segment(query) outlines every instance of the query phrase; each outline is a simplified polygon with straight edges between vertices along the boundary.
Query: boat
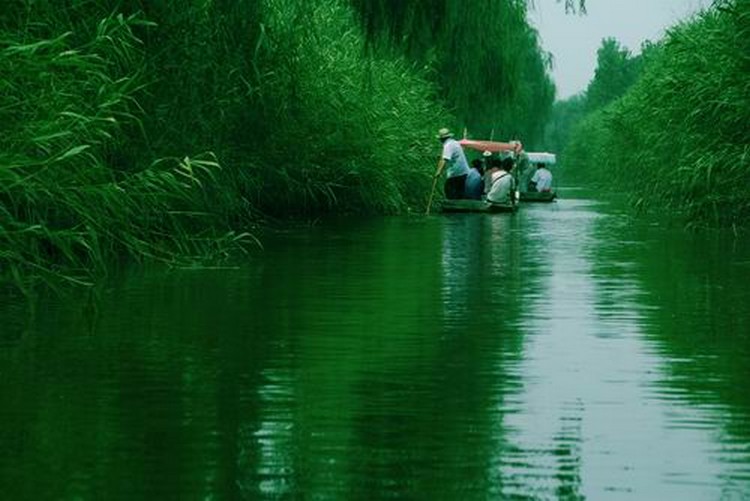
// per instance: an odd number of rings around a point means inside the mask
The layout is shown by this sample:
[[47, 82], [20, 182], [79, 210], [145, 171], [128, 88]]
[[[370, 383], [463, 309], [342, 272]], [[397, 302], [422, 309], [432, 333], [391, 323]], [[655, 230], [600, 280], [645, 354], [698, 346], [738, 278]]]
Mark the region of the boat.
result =
[[517, 204], [499, 204], [490, 202], [483, 200], [471, 200], [465, 199], [451, 200], [449, 199], [442, 201], [440, 208], [441, 212], [446, 213], [514, 213], [517, 209]]
[[[462, 199], [457, 200], [445, 199], [440, 206], [443, 213], [511, 213], [516, 212], [518, 207], [516, 203], [511, 204], [505, 203], [495, 203], [484, 200]], [[523, 150], [522, 144], [517, 141], [503, 142], [483, 140], [475, 140], [464, 138], [458, 142], [464, 149], [468, 149], [483, 153], [487, 152], [501, 154], [519, 155]]]
[[[512, 213], [517, 211], [517, 204], [494, 203], [485, 200], [465, 199], [445, 199], [439, 205], [440, 212], [447, 213]], [[482, 153], [487, 152], [501, 154], [519, 155], [523, 150], [522, 144], [518, 141], [504, 142], [480, 140], [473, 140], [464, 138], [459, 141], [462, 148], [469, 149]], [[427, 211], [429, 214], [429, 203]]]
[[528, 191], [528, 182], [531, 177], [535, 165], [542, 163], [549, 167], [556, 164], [556, 155], [548, 152], [524, 152], [522, 155], [523, 162], [528, 166], [520, 176], [520, 187], [522, 191], [518, 191], [518, 200], [522, 202], [553, 202], [558, 196], [556, 190], [545, 192]]
[[528, 191], [524, 192], [518, 192], [518, 200], [525, 202], [550, 202], [554, 201], [557, 197], [557, 191], [543, 192], [531, 192]]

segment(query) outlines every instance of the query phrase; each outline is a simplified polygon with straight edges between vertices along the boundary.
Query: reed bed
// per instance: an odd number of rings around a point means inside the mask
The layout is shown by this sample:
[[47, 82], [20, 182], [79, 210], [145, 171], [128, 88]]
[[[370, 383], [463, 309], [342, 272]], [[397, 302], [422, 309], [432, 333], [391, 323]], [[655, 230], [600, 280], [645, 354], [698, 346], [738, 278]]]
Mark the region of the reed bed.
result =
[[[22, 288], [33, 278], [84, 284], [107, 271], [104, 264], [116, 258], [149, 258], [172, 261], [179, 256], [196, 256], [203, 230], [193, 231], [205, 213], [199, 197], [201, 173], [196, 173], [191, 160], [155, 162], [139, 170], [118, 163], [118, 149], [124, 146], [127, 134], [141, 127], [139, 106], [136, 96], [144, 84], [137, 67], [140, 49], [132, 29], [144, 22], [140, 18], [115, 15], [101, 19], [88, 37], [65, 31], [51, 38], [36, 37], [45, 27], [35, 25], [21, 33], [2, 32], [2, 40], [7, 40], [0, 50], [1, 98], [0, 171], [0, 258], [4, 275], [13, 277]], [[208, 170], [217, 166], [212, 159], [198, 160], [200, 169]], [[190, 214], [180, 211], [190, 207]]]
[[266, 2], [263, 12], [265, 31], [258, 47], [257, 65], [274, 70], [260, 75], [257, 81], [259, 117], [264, 126], [261, 149], [247, 151], [246, 160], [255, 165], [266, 164], [267, 168], [246, 170], [256, 179], [252, 184], [264, 187], [253, 196], [253, 203], [277, 214], [302, 213], [333, 210], [341, 211], [392, 212], [423, 206], [439, 146], [434, 137], [434, 125], [452, 120], [438, 99], [435, 88], [407, 59], [365, 54], [363, 37], [348, 6], [340, 2], [314, 1], [296, 4], [279, 0]]
[[[467, 96], [445, 92], [459, 86], [468, 93], [471, 82], [458, 86], [463, 74], [445, 79], [440, 70], [448, 60], [402, 50], [397, 40], [390, 42], [367, 30], [367, 16], [353, 0], [187, 0], [186, 2], [154, 2], [145, 0], [12, 0], [0, 12], [0, 276], [26, 289], [41, 279], [48, 283], [89, 284], [108, 273], [113, 263], [155, 259], [170, 264], [213, 262], [257, 243], [252, 236], [257, 224], [268, 216], [313, 216], [328, 212], [395, 212], [423, 209], [439, 149], [434, 129], [449, 124], [458, 129], [466, 122], [461, 116], [484, 120]], [[517, 45], [484, 47], [494, 52], [489, 73], [473, 74], [489, 82], [497, 97], [484, 100], [484, 108], [504, 111], [504, 120], [521, 114], [521, 104], [513, 112], [508, 95], [520, 102], [537, 102], [542, 92], [551, 104], [551, 85], [536, 35], [525, 22], [525, 2], [494, 0], [498, 10], [493, 29]], [[480, 11], [463, 20], [464, 29], [478, 27]], [[507, 58], [510, 48], [526, 47], [523, 57]], [[538, 86], [528, 101], [522, 101], [520, 90]], [[521, 79], [537, 79], [533, 85], [521, 85]], [[454, 51], [455, 60], [465, 60], [463, 53]]]
[[747, 126], [750, 115], [750, 84], [747, 77], [750, 72], [750, 0], [731, 0], [715, 3], [713, 7], [690, 20], [671, 29], [652, 54], [638, 82], [619, 100], [587, 117], [576, 130], [565, 154], [570, 166], [582, 179], [597, 183], [604, 188], [628, 191], [636, 207], [671, 211], [684, 215], [691, 225], [701, 225], [746, 227], [750, 210], [750, 198], [746, 194], [745, 180], [750, 169], [750, 130]]

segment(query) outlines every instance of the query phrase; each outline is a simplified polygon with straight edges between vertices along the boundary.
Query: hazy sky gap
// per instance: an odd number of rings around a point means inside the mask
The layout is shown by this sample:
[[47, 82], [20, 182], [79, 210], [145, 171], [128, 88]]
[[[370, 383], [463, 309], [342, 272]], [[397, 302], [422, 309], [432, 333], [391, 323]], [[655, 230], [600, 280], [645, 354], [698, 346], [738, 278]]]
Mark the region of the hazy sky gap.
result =
[[534, 0], [534, 6], [529, 16], [531, 22], [539, 31], [544, 49], [552, 53], [554, 61], [553, 75], [557, 88], [557, 99], [565, 99], [584, 90], [593, 76], [596, 65], [596, 52], [603, 38], [610, 37], [616, 38], [634, 53], [638, 53], [642, 42], [646, 40], [656, 41], [662, 37], [667, 29], [682, 20], [689, 17], [702, 8], [710, 5], [710, 0], [587, 0], [588, 13], [584, 16], [565, 15], [563, 5], [555, 0]]

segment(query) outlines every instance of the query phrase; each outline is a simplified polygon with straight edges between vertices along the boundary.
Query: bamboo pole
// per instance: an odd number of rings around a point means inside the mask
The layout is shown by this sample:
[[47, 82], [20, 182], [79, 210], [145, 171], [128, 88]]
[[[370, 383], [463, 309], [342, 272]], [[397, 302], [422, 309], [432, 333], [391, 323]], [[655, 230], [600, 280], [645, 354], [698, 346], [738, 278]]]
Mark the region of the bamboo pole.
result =
[[433, 179], [433, 182], [429, 197], [425, 215], [429, 215], [437, 183], [441, 173], [441, 165], [442, 157], [438, 162], [437, 169]]

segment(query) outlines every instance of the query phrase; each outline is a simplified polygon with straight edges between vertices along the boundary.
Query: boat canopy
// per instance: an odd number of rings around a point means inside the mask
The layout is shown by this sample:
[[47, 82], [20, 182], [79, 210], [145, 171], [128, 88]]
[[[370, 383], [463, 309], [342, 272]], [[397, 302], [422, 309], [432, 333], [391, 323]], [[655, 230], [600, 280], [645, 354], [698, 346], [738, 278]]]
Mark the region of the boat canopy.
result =
[[472, 149], [480, 152], [489, 151], [493, 153], [511, 152], [517, 154], [521, 152], [523, 148], [521, 143], [517, 141], [502, 142], [475, 140], [463, 139], [459, 141], [462, 147]]
[[530, 163], [535, 164], [540, 163], [552, 165], [556, 164], [556, 155], [551, 153], [541, 152], [528, 152], [524, 154], [526, 155]]

